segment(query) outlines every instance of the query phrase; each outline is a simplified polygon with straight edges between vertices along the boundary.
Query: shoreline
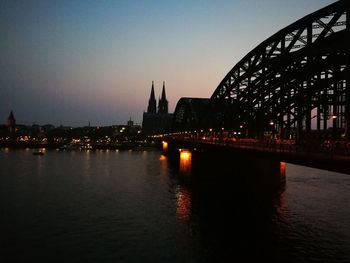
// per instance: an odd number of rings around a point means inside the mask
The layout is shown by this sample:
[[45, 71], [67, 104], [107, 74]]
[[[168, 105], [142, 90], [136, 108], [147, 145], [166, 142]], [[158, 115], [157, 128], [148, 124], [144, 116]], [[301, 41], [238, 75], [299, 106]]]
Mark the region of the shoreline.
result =
[[28, 149], [26, 148], [33, 149], [40, 149], [42, 148], [51, 150], [55, 149], [61, 151], [73, 151], [96, 150], [124, 150], [147, 151], [153, 151], [162, 149], [161, 144], [157, 143], [149, 143], [145, 144], [135, 143], [126, 143], [117, 145], [113, 144], [92, 144], [88, 147], [85, 145], [74, 144], [52, 143], [43, 144], [35, 143], [9, 142], [4, 143], [0, 143], [0, 149]]

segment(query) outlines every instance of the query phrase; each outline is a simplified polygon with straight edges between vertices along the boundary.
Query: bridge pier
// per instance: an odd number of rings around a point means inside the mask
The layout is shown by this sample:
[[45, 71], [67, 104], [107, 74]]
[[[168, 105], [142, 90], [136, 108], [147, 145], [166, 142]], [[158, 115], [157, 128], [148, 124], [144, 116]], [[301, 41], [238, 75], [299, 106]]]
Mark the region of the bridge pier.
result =
[[347, 23], [346, 28], [346, 35], [348, 44], [347, 47], [348, 48], [347, 52], [347, 56], [346, 61], [347, 59], [346, 71], [346, 75], [345, 86], [346, 84], [345, 99], [346, 102], [345, 107], [345, 136], [348, 141], [350, 141], [350, 85], [349, 87], [350, 81], [350, 67], [349, 69], [350, 61], [350, 47], [349, 49], [350, 41], [350, 28], [349, 24], [350, 18], [350, 7], [349, 2], [346, 7], [347, 7], [346, 14], [346, 19]]
[[213, 189], [221, 193], [226, 196], [233, 194], [243, 195], [256, 201], [265, 197], [269, 199], [274, 196], [278, 195], [283, 191], [285, 184], [285, 164], [276, 159], [266, 158], [259, 156], [255, 156], [249, 153], [231, 151], [230, 149], [222, 150], [224, 149], [205, 145], [204, 146], [192, 144], [173, 142], [168, 142], [168, 149], [167, 154], [169, 162], [178, 173], [180, 180], [186, 182], [210, 195]]
[[[350, 141], [350, 89], [349, 85], [350, 81], [349, 74], [350, 76], [350, 71], [348, 68], [348, 74], [347, 72], [348, 77], [346, 81], [346, 97], [345, 114], [345, 137], [347, 141]], [[349, 55], [348, 57], [348, 62], [349, 60]]]

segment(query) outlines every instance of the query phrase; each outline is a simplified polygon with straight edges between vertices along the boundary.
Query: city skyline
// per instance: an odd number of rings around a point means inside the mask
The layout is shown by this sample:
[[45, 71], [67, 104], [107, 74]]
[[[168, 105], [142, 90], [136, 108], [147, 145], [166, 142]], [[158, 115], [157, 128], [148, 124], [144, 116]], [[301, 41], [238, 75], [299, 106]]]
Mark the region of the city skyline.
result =
[[152, 82], [154, 81], [156, 100], [160, 97], [164, 80], [169, 104], [169, 112], [173, 112], [179, 97], [210, 97], [219, 83], [231, 68], [251, 50], [264, 40], [284, 27], [308, 14], [334, 2], [326, 0], [294, 1], [280, 1], [274, 0], [264, 1], [251, 0], [247, 1], [201, 1], [95, 1], [1, 1], [0, 6], [0, 31], [3, 39], [0, 43], [1, 56], [0, 63], [0, 113], [4, 122], [12, 109], [19, 123], [28, 124], [32, 123], [77, 126], [85, 126], [90, 121], [92, 125], [109, 125], [126, 123], [130, 118], [136, 123], [141, 123], [143, 112], [147, 110], [147, 105]]

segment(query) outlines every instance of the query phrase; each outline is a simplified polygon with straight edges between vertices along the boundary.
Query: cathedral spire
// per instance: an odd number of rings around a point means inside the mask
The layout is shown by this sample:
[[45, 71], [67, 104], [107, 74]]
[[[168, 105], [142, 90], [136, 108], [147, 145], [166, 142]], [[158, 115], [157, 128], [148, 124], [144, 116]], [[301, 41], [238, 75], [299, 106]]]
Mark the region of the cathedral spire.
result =
[[150, 97], [148, 105], [147, 113], [156, 113], [156, 102], [154, 90], [154, 81], [152, 81], [152, 84]]
[[162, 91], [161, 100], [166, 100], [165, 87], [165, 83], [163, 80], [163, 86]]
[[154, 85], [154, 81], [152, 81], [152, 85], [151, 90], [150, 100], [155, 100]]
[[159, 101], [158, 109], [158, 113], [163, 114], [167, 114], [168, 112], [168, 102], [166, 98], [165, 87], [165, 83], [163, 80], [163, 85], [161, 99]]

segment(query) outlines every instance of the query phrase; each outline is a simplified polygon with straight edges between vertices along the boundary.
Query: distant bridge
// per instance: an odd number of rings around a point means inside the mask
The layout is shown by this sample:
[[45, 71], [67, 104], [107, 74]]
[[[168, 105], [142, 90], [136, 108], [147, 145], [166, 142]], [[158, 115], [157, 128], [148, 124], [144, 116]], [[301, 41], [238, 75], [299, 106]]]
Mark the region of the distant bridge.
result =
[[[215, 90], [211, 98], [181, 98], [178, 102], [174, 113], [172, 133], [166, 135], [166, 140], [182, 147], [186, 146], [194, 148], [203, 147], [207, 149], [213, 148], [221, 150], [229, 149], [234, 151], [260, 153], [297, 163], [350, 173], [350, 90], [349, 86], [350, 76], [349, 68], [350, 30], [349, 24], [350, 10], [350, 0], [341, 0], [308, 15], [286, 27], [264, 41], [250, 52], [230, 70]], [[322, 163], [326, 165], [316, 165]]]

